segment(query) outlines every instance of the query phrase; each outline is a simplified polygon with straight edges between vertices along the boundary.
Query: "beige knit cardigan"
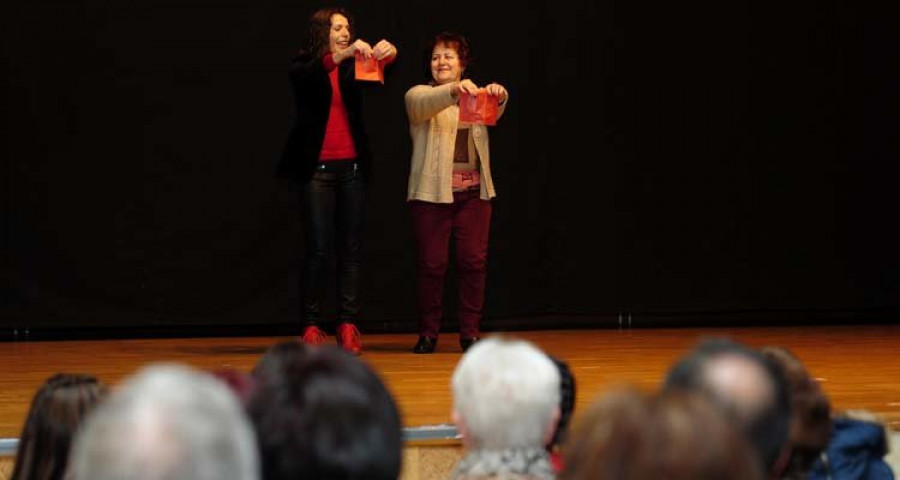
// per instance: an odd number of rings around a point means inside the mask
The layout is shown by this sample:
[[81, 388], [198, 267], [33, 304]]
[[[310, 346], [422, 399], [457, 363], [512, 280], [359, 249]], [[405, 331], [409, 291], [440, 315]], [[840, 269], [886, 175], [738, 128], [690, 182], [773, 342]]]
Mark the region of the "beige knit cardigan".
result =
[[[456, 100], [450, 93], [458, 87], [458, 81], [442, 85], [417, 85], [408, 90], [405, 96], [405, 100], [413, 149], [408, 189], [408, 200], [417, 200], [435, 203], [453, 203], [452, 178], [454, 150], [455, 150], [459, 111]], [[489, 145], [487, 126], [479, 125], [472, 125], [471, 132], [479, 158], [480, 172], [480, 199], [488, 200], [496, 196], [491, 176]], [[509, 100], [499, 107], [498, 118], [502, 115]]]

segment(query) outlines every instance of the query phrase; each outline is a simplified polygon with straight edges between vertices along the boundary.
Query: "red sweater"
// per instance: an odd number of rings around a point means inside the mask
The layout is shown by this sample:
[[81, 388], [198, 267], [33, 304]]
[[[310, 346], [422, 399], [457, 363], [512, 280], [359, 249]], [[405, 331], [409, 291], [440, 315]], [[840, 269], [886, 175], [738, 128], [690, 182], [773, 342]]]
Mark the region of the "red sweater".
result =
[[319, 158], [319, 162], [342, 159], [353, 159], [357, 156], [351, 132], [346, 109], [342, 99], [338, 78], [339, 70], [331, 54], [323, 56], [323, 65], [328, 72], [332, 90], [332, 94], [329, 117], [326, 126], [326, 133]]

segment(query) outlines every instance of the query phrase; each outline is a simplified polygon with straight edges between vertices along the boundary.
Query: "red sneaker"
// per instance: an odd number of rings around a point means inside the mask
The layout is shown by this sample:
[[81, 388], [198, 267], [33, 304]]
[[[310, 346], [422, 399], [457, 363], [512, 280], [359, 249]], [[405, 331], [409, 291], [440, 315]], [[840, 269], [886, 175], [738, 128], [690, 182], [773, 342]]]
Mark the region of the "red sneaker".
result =
[[356, 326], [350, 323], [344, 322], [338, 326], [336, 335], [338, 344], [342, 349], [353, 355], [360, 355], [362, 348], [361, 335]]
[[303, 331], [301, 338], [302, 342], [309, 345], [321, 345], [327, 342], [327, 336], [318, 326], [314, 325], [307, 325]]

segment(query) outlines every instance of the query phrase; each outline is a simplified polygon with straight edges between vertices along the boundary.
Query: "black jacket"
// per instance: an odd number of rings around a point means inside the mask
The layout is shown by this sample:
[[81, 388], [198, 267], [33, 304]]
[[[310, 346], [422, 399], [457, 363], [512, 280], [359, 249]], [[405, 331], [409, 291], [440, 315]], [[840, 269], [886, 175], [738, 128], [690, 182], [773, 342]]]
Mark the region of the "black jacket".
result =
[[[295, 104], [296, 116], [277, 168], [278, 175], [302, 184], [310, 180], [318, 163], [319, 156], [323, 145], [332, 96], [332, 90], [328, 74], [324, 67], [322, 58], [301, 53], [292, 63], [290, 69], [290, 76]], [[341, 63], [337, 68], [342, 99], [346, 109], [360, 171], [367, 176], [370, 172], [371, 156], [367, 139], [363, 126], [361, 110], [361, 82], [355, 80], [354, 63], [351, 59]]]

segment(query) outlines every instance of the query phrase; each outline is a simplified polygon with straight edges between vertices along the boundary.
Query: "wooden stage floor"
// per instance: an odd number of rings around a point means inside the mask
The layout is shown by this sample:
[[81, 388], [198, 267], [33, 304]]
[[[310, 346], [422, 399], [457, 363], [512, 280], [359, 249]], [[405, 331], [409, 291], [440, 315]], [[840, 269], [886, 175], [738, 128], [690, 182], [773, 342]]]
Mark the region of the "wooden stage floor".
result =
[[[863, 408], [880, 414], [896, 432], [900, 427], [900, 325], [808, 326], [769, 328], [613, 329], [512, 332], [508, 335], [530, 340], [548, 352], [569, 362], [577, 381], [576, 415], [600, 392], [617, 385], [632, 384], [644, 389], [655, 389], [672, 363], [702, 337], [726, 336], [752, 346], [777, 345], [789, 348], [801, 358], [814, 376], [820, 379], [836, 410]], [[17, 438], [33, 393], [48, 376], [58, 372], [83, 372], [92, 373], [111, 386], [146, 364], [157, 362], [180, 362], [204, 369], [228, 367], [249, 371], [267, 347], [288, 337], [221, 338], [0, 342], [0, 438]], [[362, 358], [381, 374], [398, 400], [406, 426], [448, 423], [451, 404], [449, 378], [460, 355], [456, 334], [444, 334], [434, 355], [415, 355], [409, 352], [416, 336], [410, 334], [364, 335], [365, 349]]]

